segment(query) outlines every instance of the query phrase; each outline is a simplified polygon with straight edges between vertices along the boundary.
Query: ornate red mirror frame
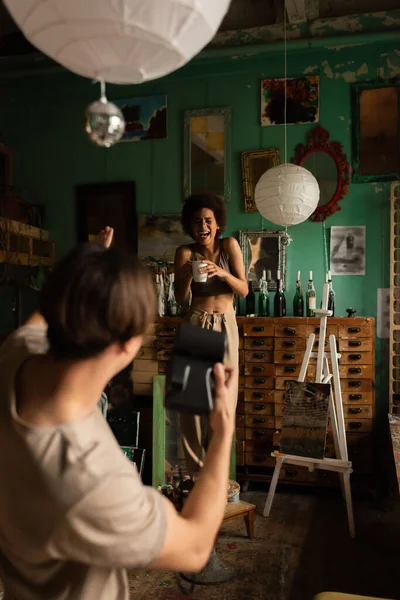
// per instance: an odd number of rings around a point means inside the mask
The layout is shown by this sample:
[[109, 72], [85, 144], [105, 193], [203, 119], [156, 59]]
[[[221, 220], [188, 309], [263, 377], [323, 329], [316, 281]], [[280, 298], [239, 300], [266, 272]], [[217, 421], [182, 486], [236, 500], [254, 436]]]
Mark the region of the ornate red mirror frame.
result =
[[348, 191], [349, 177], [350, 166], [346, 156], [343, 152], [343, 146], [338, 142], [330, 142], [330, 135], [328, 131], [319, 126], [307, 133], [307, 144], [300, 144], [296, 146], [295, 153], [292, 163], [302, 166], [306, 158], [311, 154], [315, 152], [324, 152], [330, 155], [334, 161], [337, 169], [337, 184], [336, 189], [330, 201], [324, 205], [318, 206], [314, 212], [310, 217], [310, 221], [319, 222], [323, 221], [341, 208], [338, 204]]

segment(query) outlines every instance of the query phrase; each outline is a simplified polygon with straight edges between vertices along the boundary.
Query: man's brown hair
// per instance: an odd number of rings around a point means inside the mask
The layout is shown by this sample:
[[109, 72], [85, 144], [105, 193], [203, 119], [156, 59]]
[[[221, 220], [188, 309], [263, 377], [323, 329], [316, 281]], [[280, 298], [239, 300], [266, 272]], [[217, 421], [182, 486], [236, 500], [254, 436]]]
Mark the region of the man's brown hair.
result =
[[155, 314], [155, 292], [150, 273], [135, 255], [124, 249], [116, 247], [106, 249], [96, 244], [89, 243], [78, 246], [59, 262], [41, 291], [39, 308], [48, 325], [48, 338], [51, 352], [57, 358], [89, 358], [97, 355], [113, 343], [123, 344], [131, 338], [144, 334]]

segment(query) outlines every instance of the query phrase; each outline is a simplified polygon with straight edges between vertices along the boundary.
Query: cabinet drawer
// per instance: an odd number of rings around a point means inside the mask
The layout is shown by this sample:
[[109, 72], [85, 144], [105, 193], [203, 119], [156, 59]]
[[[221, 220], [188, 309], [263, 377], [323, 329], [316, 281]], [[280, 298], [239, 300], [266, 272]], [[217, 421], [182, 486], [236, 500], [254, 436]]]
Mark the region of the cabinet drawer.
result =
[[166, 323], [158, 324], [156, 326], [156, 331], [157, 335], [161, 337], [167, 336], [173, 337], [177, 332], [180, 323], [178, 322], [171, 321]]
[[287, 482], [291, 481], [297, 483], [307, 483], [310, 479], [310, 473], [307, 468], [300, 467], [296, 466], [289, 466], [289, 465], [281, 468], [279, 479]]
[[244, 427], [245, 423], [245, 415], [243, 414], [238, 414], [237, 412], [236, 417], [236, 427]]
[[158, 361], [158, 371], [160, 374], [164, 374], [167, 372], [168, 362], [169, 361]]
[[244, 408], [245, 414], [256, 415], [254, 416], [261, 415], [274, 415], [274, 407], [275, 407], [274, 403], [259, 402], [255, 403], [251, 402], [244, 402]]
[[291, 324], [289, 323], [281, 324], [280, 323], [275, 325], [275, 337], [282, 337], [286, 338], [291, 337], [306, 337], [306, 324]]
[[260, 319], [260, 323], [247, 323], [243, 325], [243, 333], [244, 337], [248, 337], [248, 336], [252, 337], [256, 336], [267, 337], [272, 337], [273, 339], [274, 333], [274, 327], [273, 323], [263, 322]]
[[364, 419], [368, 419], [366, 418], [372, 419], [374, 415], [373, 412], [373, 406], [365, 404], [363, 405], [358, 405], [354, 406], [350, 405], [344, 405], [344, 414], [345, 418], [350, 419], [357, 419], [359, 418]]
[[244, 363], [244, 374], [248, 376], [275, 376], [275, 365], [271, 364], [253, 363]]
[[342, 379], [341, 384], [342, 392], [358, 393], [363, 392], [372, 392], [372, 387], [373, 385], [371, 379]]
[[285, 400], [285, 395], [286, 391], [284, 390], [278, 390], [274, 392], [274, 402], [277, 404], [283, 404]]
[[366, 365], [372, 365], [372, 352], [363, 352], [355, 351], [353, 352], [342, 352], [340, 362], [341, 365], [352, 364], [356, 364], [358, 363]]
[[335, 472], [323, 470], [321, 469], [317, 469], [313, 472], [309, 473], [308, 481], [311, 483], [327, 485], [334, 486], [339, 486], [339, 474]]
[[363, 338], [359, 339], [339, 339], [339, 352], [350, 352], [367, 351], [371, 352], [373, 348], [373, 342], [372, 338]]
[[246, 376], [244, 384], [245, 388], [257, 388], [274, 389], [275, 379], [274, 377], [263, 376], [261, 375], [256, 377]]
[[249, 427], [255, 427], [258, 429], [272, 429], [275, 425], [275, 417], [268, 415], [245, 415], [245, 424], [246, 428]]
[[357, 364], [357, 366], [343, 365], [339, 365], [339, 372], [340, 378], [356, 378], [373, 379], [374, 373], [373, 365], [361, 365]]
[[283, 416], [284, 408], [284, 403], [275, 403], [274, 410], [275, 417], [281, 417]]
[[236, 450], [236, 465], [239, 466], [244, 466], [245, 447], [245, 443], [244, 440], [236, 440], [235, 446]]
[[157, 339], [157, 337], [155, 336], [151, 336], [147, 335], [143, 337], [142, 347], [155, 347]]
[[345, 428], [347, 432], [371, 432], [373, 428], [373, 419], [361, 419], [356, 416], [353, 418], [345, 418]]
[[132, 374], [137, 371], [142, 371], [150, 372], [154, 374], [158, 374], [159, 372], [159, 365], [158, 361], [154, 360], [136, 359], [133, 363], [133, 369]]
[[274, 402], [274, 394], [275, 392], [271, 389], [272, 390], [260, 389], [244, 389], [244, 398], [245, 402]]
[[137, 359], [156, 360], [157, 360], [157, 352], [154, 348], [148, 347], [141, 347], [138, 352], [136, 356]]
[[[275, 367], [275, 376], [283, 376], [287, 375], [292, 377], [294, 376], [298, 377], [300, 373], [301, 365], [290, 365], [277, 364]], [[307, 376], [314, 377], [315, 379], [316, 369], [316, 363], [308, 366], [307, 372]]]
[[273, 353], [274, 352], [270, 351], [261, 350], [254, 351], [244, 351], [244, 362], [254, 362], [273, 363]]
[[287, 364], [285, 363], [292, 364], [301, 364], [303, 360], [304, 356], [304, 352], [298, 352], [287, 350], [289, 351], [274, 351], [274, 363]]
[[294, 350], [299, 351], [304, 351], [306, 347], [306, 338], [292, 337], [294, 338], [275, 338], [275, 350], [278, 351], [289, 351], [289, 352]]
[[373, 338], [373, 321], [366, 320], [360, 323], [354, 322], [349, 322], [349, 324], [339, 326], [339, 337], [347, 339], [369, 337]]
[[260, 466], [267, 467], [274, 467], [275, 465], [276, 459], [267, 453], [252, 453], [246, 452], [245, 457], [245, 461], [246, 465]]
[[245, 402], [243, 401], [238, 401], [236, 409], [236, 414], [245, 414]]
[[270, 456], [274, 450], [273, 439], [274, 438], [271, 437], [267, 438], [260, 438], [259, 440], [255, 439], [249, 441], [247, 440], [244, 442], [245, 446], [245, 452], [252, 453], [257, 453], [266, 454]]
[[359, 405], [363, 404], [372, 405], [373, 403], [373, 396], [372, 392], [366, 392], [362, 393], [356, 392], [346, 392], [342, 394], [342, 399], [343, 405]]
[[274, 337], [268, 337], [264, 338], [262, 337], [248, 337], [244, 339], [244, 350], [273, 350], [274, 346]]
[[157, 339], [156, 345], [157, 349], [172, 349], [174, 345], [175, 338], [167, 337], [161, 337]]
[[236, 429], [235, 433], [236, 437], [236, 440], [244, 440], [245, 438], [245, 430], [244, 426], [237, 426]]
[[[316, 325], [310, 324], [308, 324], [306, 328], [306, 333], [307, 337], [312, 333], [313, 333], [318, 337], [320, 333], [320, 328], [319, 323], [314, 324]], [[329, 339], [329, 336], [332, 335], [338, 336], [338, 331], [339, 329], [337, 325], [330, 325], [328, 321], [328, 323], [326, 329], [326, 338]]]
[[162, 349], [164, 350], [157, 351], [157, 360], [163, 361], [167, 361], [171, 358], [172, 354], [172, 349], [168, 350], [166, 349]]
[[289, 377], [285, 376], [287, 377], [276, 377], [275, 380], [275, 389], [278, 390], [286, 390], [286, 381], [297, 381], [297, 377]]
[[245, 439], [247, 441], [253, 441], [259, 443], [263, 442], [264, 443], [273, 443], [274, 429], [250, 427], [246, 427], [244, 431]]

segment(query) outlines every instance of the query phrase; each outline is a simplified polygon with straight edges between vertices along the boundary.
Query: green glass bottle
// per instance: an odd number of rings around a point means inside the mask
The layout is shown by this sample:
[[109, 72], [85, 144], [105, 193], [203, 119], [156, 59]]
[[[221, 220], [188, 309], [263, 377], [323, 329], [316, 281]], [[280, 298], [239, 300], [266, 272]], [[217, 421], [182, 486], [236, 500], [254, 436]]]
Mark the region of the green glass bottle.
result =
[[249, 315], [255, 315], [255, 294], [252, 285], [252, 281], [248, 281], [248, 287], [249, 289], [248, 294], [246, 298], [246, 314]]
[[313, 274], [310, 270], [309, 277], [308, 286], [306, 294], [307, 312], [307, 317], [311, 317], [315, 316], [316, 302], [316, 295], [315, 288], [313, 282]]
[[266, 279], [266, 272], [264, 269], [262, 278], [260, 281], [260, 287], [258, 307], [258, 316], [269, 316], [269, 300], [268, 287], [268, 283]]
[[299, 270], [297, 273], [296, 288], [296, 292], [293, 301], [293, 315], [297, 317], [304, 317], [304, 300], [301, 282], [300, 278], [301, 274]]

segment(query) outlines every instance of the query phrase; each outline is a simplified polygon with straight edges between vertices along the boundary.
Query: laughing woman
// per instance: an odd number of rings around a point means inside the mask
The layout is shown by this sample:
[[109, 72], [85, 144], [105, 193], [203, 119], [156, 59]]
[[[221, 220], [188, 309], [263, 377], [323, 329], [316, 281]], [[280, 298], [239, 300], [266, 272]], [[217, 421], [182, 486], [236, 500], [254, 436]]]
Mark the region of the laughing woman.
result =
[[[227, 347], [224, 363], [235, 367], [238, 363], [238, 332], [233, 304], [234, 293], [243, 298], [248, 292], [242, 255], [238, 242], [232, 237], [221, 238], [226, 224], [226, 211], [223, 201], [216, 196], [203, 194], [190, 196], [184, 204], [181, 220], [184, 231], [193, 239], [194, 243], [180, 247], [176, 250], [175, 265], [176, 298], [181, 305], [187, 301], [190, 288], [192, 292], [192, 301], [188, 317], [191, 324], [216, 331], [225, 331], [227, 338]], [[192, 475], [199, 471], [204, 454], [202, 443], [202, 436], [199, 417], [188, 415], [181, 415], [181, 424], [188, 469]], [[207, 282], [194, 282], [192, 275], [192, 264], [193, 260], [200, 260], [206, 264], [200, 272], [208, 274]]]

